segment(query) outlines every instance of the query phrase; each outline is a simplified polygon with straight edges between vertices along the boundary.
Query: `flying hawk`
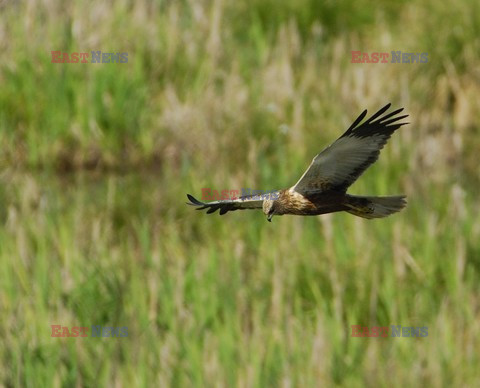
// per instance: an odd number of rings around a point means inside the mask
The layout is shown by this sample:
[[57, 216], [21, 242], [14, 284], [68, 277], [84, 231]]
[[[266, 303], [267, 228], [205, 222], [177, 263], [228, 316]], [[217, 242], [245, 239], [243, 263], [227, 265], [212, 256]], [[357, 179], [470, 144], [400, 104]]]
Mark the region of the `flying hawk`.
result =
[[262, 209], [270, 223], [273, 215], [318, 215], [335, 212], [344, 211], [366, 219], [382, 218], [399, 211], [406, 206], [405, 195], [391, 196], [362, 196], [350, 195], [346, 193], [348, 187], [354, 183], [366, 169], [378, 159], [381, 150], [395, 130], [408, 123], [398, 123], [409, 115], [397, 116], [403, 109], [399, 109], [385, 115], [391, 104], [387, 104], [369, 119], [361, 123], [367, 114], [367, 109], [358, 117], [346, 132], [331, 145], [315, 156], [311, 164], [296, 184], [290, 188], [276, 191], [267, 195], [250, 195], [233, 199], [216, 201], [204, 203], [199, 201], [188, 193], [189, 205], [196, 206], [198, 210], [208, 209], [207, 214], [220, 210], [220, 216], [230, 211], [249, 209]]

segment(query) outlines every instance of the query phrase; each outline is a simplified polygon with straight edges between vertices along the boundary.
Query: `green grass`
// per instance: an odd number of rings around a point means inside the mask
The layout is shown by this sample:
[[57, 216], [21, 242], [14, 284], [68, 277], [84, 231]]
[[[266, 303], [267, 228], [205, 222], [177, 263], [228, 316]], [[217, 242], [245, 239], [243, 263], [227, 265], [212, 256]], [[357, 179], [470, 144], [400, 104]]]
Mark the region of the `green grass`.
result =
[[[474, 386], [479, 380], [480, 314], [480, 243], [478, 152], [480, 115], [478, 65], [480, 13], [476, 2], [382, 1], [373, 10], [368, 2], [265, 1], [238, 2], [206, 1], [117, 2], [108, 7], [92, 1], [67, 3], [51, 0], [43, 2], [0, 4], [0, 84], [0, 384], [7, 386], [348, 386]], [[223, 216], [202, 214], [185, 205], [186, 192], [201, 197], [201, 189], [277, 189], [294, 184], [317, 152], [337, 138], [365, 107], [373, 112], [388, 102], [405, 107], [411, 124], [395, 133], [379, 160], [350, 190], [357, 194], [408, 194], [409, 205], [404, 211], [384, 220], [366, 221], [344, 213], [317, 217], [275, 217], [270, 225], [261, 212], [236, 212]], [[351, 50], [429, 52], [427, 64], [351, 64]], [[50, 52], [58, 50], [69, 52], [128, 52], [128, 64], [52, 64]], [[128, 338], [51, 338], [51, 325], [128, 327]], [[351, 338], [351, 326], [428, 326], [428, 338]]]

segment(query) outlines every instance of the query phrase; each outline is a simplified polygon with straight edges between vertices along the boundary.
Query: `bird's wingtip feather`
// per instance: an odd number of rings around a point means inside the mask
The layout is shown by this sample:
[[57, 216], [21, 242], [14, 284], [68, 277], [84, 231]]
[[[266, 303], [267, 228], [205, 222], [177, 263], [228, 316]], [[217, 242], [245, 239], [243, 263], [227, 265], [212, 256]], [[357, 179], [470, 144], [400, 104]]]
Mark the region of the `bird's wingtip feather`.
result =
[[200, 206], [205, 205], [190, 194], [187, 194], [187, 197], [190, 201], [190, 203], [187, 202], [188, 205], [196, 206]]

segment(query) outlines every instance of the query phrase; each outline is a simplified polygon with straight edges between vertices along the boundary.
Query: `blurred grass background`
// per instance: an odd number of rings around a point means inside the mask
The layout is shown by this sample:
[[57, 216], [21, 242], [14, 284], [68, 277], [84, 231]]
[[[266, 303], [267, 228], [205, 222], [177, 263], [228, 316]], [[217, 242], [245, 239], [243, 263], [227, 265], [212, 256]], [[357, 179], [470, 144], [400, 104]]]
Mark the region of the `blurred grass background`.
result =
[[[480, 120], [480, 4], [476, 1], [405, 0], [322, 2], [312, 0], [190, 1], [7, 1], [0, 2], [0, 312], [0, 383], [5, 386], [312, 386], [475, 386], [479, 382], [480, 314], [479, 124]], [[352, 188], [351, 193], [380, 195], [406, 193], [410, 203], [404, 211], [385, 220], [367, 221], [343, 213], [318, 217], [276, 217], [270, 225], [261, 212], [234, 212], [223, 217], [201, 214], [184, 205], [186, 192], [201, 196], [201, 188], [232, 189], [277, 189], [294, 184], [317, 153], [340, 135], [365, 107], [372, 113], [388, 102], [405, 107], [412, 123], [395, 133], [378, 162]], [[127, 338], [50, 338], [52, 323], [67, 326], [128, 326]], [[370, 52], [428, 52], [427, 64], [351, 64], [351, 50]], [[72, 52], [128, 52], [128, 64], [51, 64], [51, 51]], [[380, 326], [428, 326], [427, 338], [351, 338], [351, 325]]]

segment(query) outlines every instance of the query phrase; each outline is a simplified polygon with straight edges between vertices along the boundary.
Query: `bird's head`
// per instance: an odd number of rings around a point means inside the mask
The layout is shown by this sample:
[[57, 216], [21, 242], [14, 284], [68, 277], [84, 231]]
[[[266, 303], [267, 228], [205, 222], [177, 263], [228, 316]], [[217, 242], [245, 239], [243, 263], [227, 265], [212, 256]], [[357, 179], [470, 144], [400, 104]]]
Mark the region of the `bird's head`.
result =
[[263, 211], [266, 216], [268, 221], [271, 222], [272, 217], [276, 214], [275, 209], [275, 200], [268, 198], [270, 199], [265, 199], [263, 202]]

